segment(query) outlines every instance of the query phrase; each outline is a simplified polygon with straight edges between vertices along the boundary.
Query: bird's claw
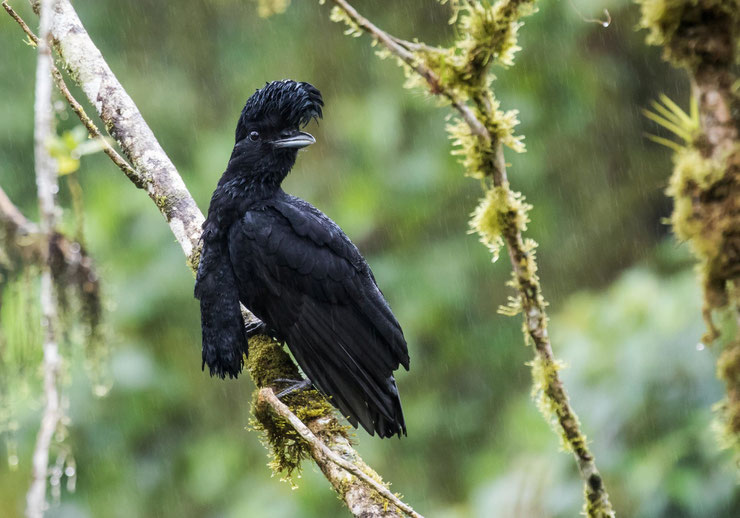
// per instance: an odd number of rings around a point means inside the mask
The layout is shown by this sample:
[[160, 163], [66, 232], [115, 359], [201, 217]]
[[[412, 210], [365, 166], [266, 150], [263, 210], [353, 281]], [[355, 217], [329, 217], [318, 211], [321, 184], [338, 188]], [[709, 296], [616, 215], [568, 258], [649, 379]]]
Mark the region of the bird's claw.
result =
[[278, 393], [277, 394], [278, 399], [281, 399], [286, 396], [296, 392], [308, 389], [312, 386], [312, 381], [309, 379], [295, 380], [279, 378], [274, 380], [273, 379], [273, 383], [289, 383], [290, 385]]
[[245, 325], [245, 330], [247, 338], [248, 339], [261, 334], [268, 334], [268, 329], [266, 324], [257, 318], [256, 320], [250, 322]]

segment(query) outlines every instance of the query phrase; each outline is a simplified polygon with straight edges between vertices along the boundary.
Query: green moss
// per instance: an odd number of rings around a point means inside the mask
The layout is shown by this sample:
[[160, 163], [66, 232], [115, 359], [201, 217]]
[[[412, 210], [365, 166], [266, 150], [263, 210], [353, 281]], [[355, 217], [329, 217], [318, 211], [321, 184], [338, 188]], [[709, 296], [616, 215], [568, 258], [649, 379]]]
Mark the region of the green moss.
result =
[[740, 16], [740, 0], [637, 0], [641, 8], [641, 18], [639, 26], [648, 30], [647, 43], [664, 46], [664, 57], [676, 65], [693, 67], [708, 55], [725, 54], [729, 49], [722, 49], [713, 44], [707, 43], [725, 30], [734, 30]]
[[473, 213], [470, 224], [472, 230], [480, 234], [480, 241], [489, 248], [493, 256], [493, 262], [498, 259], [500, 250], [504, 243], [503, 236], [504, 229], [515, 228], [521, 231], [525, 231], [528, 221], [527, 211], [532, 207], [524, 201], [524, 197], [519, 193], [511, 191], [507, 183], [501, 186], [495, 186], [488, 190], [476, 209]]
[[674, 170], [666, 193], [674, 199], [674, 209], [670, 219], [674, 232], [679, 239], [688, 242], [698, 262], [697, 268], [704, 290], [704, 316], [708, 331], [702, 339], [708, 344], [719, 338], [719, 332], [712, 320], [712, 311], [727, 308], [730, 302], [727, 287], [736, 270], [732, 240], [733, 230], [738, 224], [736, 210], [732, 209], [737, 190], [731, 178], [739, 160], [740, 150], [735, 150], [720, 160], [706, 159], [698, 148], [682, 148], [674, 154]]
[[[382, 477], [369, 466], [358, 456], [352, 455], [352, 459], [345, 459], [351, 462], [369, 477], [381, 485], [389, 489], [390, 484], [383, 481]], [[366, 489], [369, 493], [369, 498], [376, 503], [383, 506], [384, 512], [388, 512], [393, 505], [393, 512], [399, 516], [404, 516], [402, 512], [397, 508], [385, 497], [371, 487], [366, 485]], [[357, 485], [358, 480], [355, 476], [350, 476], [340, 480], [338, 491], [341, 498], [351, 489]], [[402, 500], [402, 495], [395, 493], [398, 498]]]
[[163, 214], [167, 210], [168, 200], [167, 196], [163, 195], [155, 194], [154, 197], [154, 201], [156, 205], [160, 210]]
[[721, 165], [702, 156], [698, 149], [692, 148], [684, 148], [674, 154], [674, 169], [666, 193], [674, 199], [675, 205], [671, 220], [675, 234], [682, 240], [693, 240], [694, 246], [698, 247], [697, 252], [704, 256], [712, 249], [716, 250], [716, 244], [712, 242], [706, 242], [706, 236], [702, 235], [702, 222], [695, 212], [694, 207], [694, 196], [698, 190], [706, 190], [717, 180], [722, 177], [723, 171]]
[[[735, 342], [734, 344], [728, 345], [718, 359], [717, 364], [717, 373], [719, 378], [725, 380], [728, 385], [740, 391], [740, 342]], [[738, 429], [740, 432], [740, 421]]]
[[[270, 460], [269, 465], [275, 474], [294, 485], [294, 474], [299, 473], [302, 461], [311, 457], [311, 448], [300, 436], [287, 421], [276, 415], [268, 404], [258, 401], [258, 389], [271, 386], [275, 379], [300, 379], [300, 374], [295, 364], [279, 343], [262, 334], [249, 340], [249, 355], [246, 363], [248, 371], [258, 388], [253, 395], [252, 408], [253, 418], [249, 424], [262, 435], [262, 441], [268, 449]], [[333, 408], [326, 398], [314, 389], [297, 392], [286, 396], [283, 400], [295, 415], [306, 424], [317, 418], [330, 417], [330, 422], [324, 428], [327, 434], [338, 433], [346, 436], [347, 428], [339, 423], [334, 416]]]
[[615, 514], [611, 507], [610, 503], [606, 499], [600, 497], [604, 493], [595, 491], [592, 485], [597, 485], [601, 486], [603, 482], [600, 476], [596, 475], [584, 487], [585, 498], [584, 499], [585, 503], [584, 507], [583, 514], [589, 518], [614, 518]]
[[[497, 63], [503, 66], [513, 65], [513, 56], [519, 48], [517, 44], [517, 33], [522, 17], [535, 12], [534, 0], [511, 0], [503, 2], [461, 2], [453, 0], [451, 4], [454, 13], [450, 22], [456, 24], [459, 37], [450, 47], [432, 47], [424, 45], [412, 45], [411, 52], [415, 61], [432, 71], [438, 80], [438, 84], [430, 85], [425, 77], [416, 74], [408, 64], [396, 57], [396, 61], [403, 68], [407, 79], [404, 87], [431, 90], [435, 94], [442, 90], [450, 92], [455, 99], [462, 102], [484, 95], [490, 95], [490, 86], [493, 76], [488, 73], [491, 64]], [[517, 151], [523, 151], [522, 139], [513, 137], [513, 127], [517, 124], [516, 111], [503, 112], [498, 110], [498, 103], [492, 98], [494, 119], [485, 122], [490, 131], [506, 145]], [[341, 7], [335, 6], [331, 12], [331, 20], [347, 25], [345, 34], [357, 37], [364, 33], [362, 29]], [[458, 141], [463, 149], [459, 154], [465, 156], [467, 145], [461, 140], [468, 137], [463, 129], [464, 123], [449, 126], [451, 138]], [[394, 56], [386, 48], [377, 52], [381, 58]], [[481, 168], [465, 166], [473, 176]], [[441, 97], [446, 103], [449, 97]]]
[[480, 69], [486, 66], [493, 60], [504, 66], [512, 66], [514, 54], [521, 48], [517, 45], [517, 31], [522, 24], [520, 18], [535, 12], [533, 0], [511, 0], [506, 2], [497, 2], [490, 6], [485, 3], [469, 3], [460, 11], [458, 25], [462, 37], [457, 41], [456, 45], [468, 65], [465, 68], [467, 74], [475, 75], [475, 68]]
[[[734, 70], [740, 14], [740, 0], [640, 0], [642, 16], [640, 25], [648, 30], [648, 43], [664, 46], [664, 56], [675, 65], [688, 68], [704, 106], [703, 114], [709, 123], [703, 129], [699, 123], [698, 103], [693, 100], [691, 115], [686, 115], [671, 102], [664, 101], [664, 108], [654, 102], [655, 112], [645, 114], [683, 139], [687, 147], [658, 137], [653, 139], [675, 149], [674, 169], [667, 192], [675, 201], [671, 221], [676, 237], [688, 242], [697, 260], [697, 268], [703, 289], [703, 315], [708, 329], [701, 341], [709, 344], [723, 341], [727, 344], [719, 357], [717, 367], [718, 377], [726, 382], [728, 396], [715, 407], [720, 417], [720, 441], [725, 446], [734, 448], [740, 459], [740, 345], [736, 320], [738, 308], [737, 278], [738, 178], [740, 170], [740, 145], [735, 134], [729, 150], [721, 151], [720, 144], [702, 135], [702, 129], [709, 132], [717, 127], [716, 116], [702, 91], [702, 83], [718, 88], [733, 112], [737, 107], [737, 91], [727, 87], [735, 80]], [[730, 319], [734, 324], [730, 332], [721, 332], [713, 320], [718, 316]], [[730, 113], [737, 124], [737, 113]]]
[[338, 6], [334, 6], [330, 13], [330, 20], [337, 23], [344, 23], [347, 27], [344, 34], [355, 37], [360, 37], [363, 33], [362, 29], [355, 22], [343, 9]]
[[194, 274], [197, 272], [201, 256], [202, 250], [202, 243], [198, 242], [195, 246], [189, 257], [185, 260], [187, 265]]
[[725, 384], [727, 388], [727, 395], [724, 400], [717, 405], [720, 420], [719, 435], [720, 442], [724, 447], [734, 450], [736, 456], [740, 461], [740, 340], [736, 340], [727, 346], [717, 360], [717, 375]]
[[535, 12], [534, 0], [511, 0], [504, 2], [452, 2], [453, 15], [450, 22], [455, 24], [459, 37], [450, 48], [435, 48], [423, 47], [415, 50], [416, 57], [428, 67], [436, 73], [445, 89], [454, 90], [461, 99], [468, 99], [487, 91], [492, 77], [488, 73], [489, 66], [495, 63], [507, 67], [513, 64], [514, 55], [520, 48], [517, 43], [517, 32], [522, 23], [520, 18]]
[[253, 419], [249, 422], [252, 428], [261, 433], [261, 441], [268, 450], [270, 459], [268, 465], [275, 474], [295, 487], [293, 479], [295, 473], [299, 474], [302, 461], [311, 457], [311, 448], [285, 420], [276, 416], [269, 405], [258, 400], [257, 392], [253, 396], [252, 409]]
[[[512, 288], [516, 291], [516, 295], [507, 297], [507, 304], [499, 306], [497, 312], [505, 316], [513, 317], [523, 311], [522, 301], [518, 291], [519, 284], [516, 272], [512, 271], [510, 280], [506, 282], [506, 286]], [[524, 331], [526, 337], [528, 337], [528, 331], [526, 328]]]
[[558, 373], [565, 366], [560, 360], [546, 361], [539, 354], [532, 361], [527, 363], [531, 368], [533, 385], [532, 386], [531, 395], [538, 409], [554, 431], [561, 438], [561, 447], [565, 450], [570, 452], [586, 446], [586, 438], [580, 432], [580, 424], [574, 415], [575, 422], [573, 428], [578, 431], [578, 435], [574, 437], [567, 437], [563, 428], [559, 422], [559, 418], [564, 412], [556, 398], [552, 397], [553, 386], [559, 384]]
[[503, 220], [501, 211], [506, 205], [507, 192], [505, 188], [501, 187], [494, 187], [488, 191], [475, 210], [472, 215], [470, 223], [471, 230], [477, 232], [480, 237], [480, 241], [491, 251], [494, 262], [498, 260], [500, 250], [504, 243], [502, 235], [502, 226]]
[[523, 137], [514, 134], [514, 129], [518, 122], [516, 109], [505, 112], [499, 110], [499, 104], [495, 99], [491, 99], [487, 102], [494, 109], [492, 117], [486, 117], [479, 113], [477, 115], [494, 138], [494, 142], [485, 142], [471, 132], [469, 125], [463, 119], [456, 119], [446, 127], [449, 137], [452, 141], [453, 147], [452, 154], [460, 157], [460, 163], [464, 166], [467, 175], [475, 178], [482, 179], [490, 175], [495, 159], [494, 151], [499, 141], [516, 152], [525, 152]]
[[279, 343], [264, 335], [257, 335], [249, 340], [249, 354], [245, 365], [258, 388], [270, 386], [277, 378], [299, 380], [300, 374], [295, 364]]
[[637, 0], [641, 10], [641, 18], [639, 23], [640, 27], [648, 30], [647, 43], [654, 45], [664, 45], [669, 43], [681, 23], [682, 16], [685, 10], [693, 4], [696, 5], [696, 1], [678, 0]]

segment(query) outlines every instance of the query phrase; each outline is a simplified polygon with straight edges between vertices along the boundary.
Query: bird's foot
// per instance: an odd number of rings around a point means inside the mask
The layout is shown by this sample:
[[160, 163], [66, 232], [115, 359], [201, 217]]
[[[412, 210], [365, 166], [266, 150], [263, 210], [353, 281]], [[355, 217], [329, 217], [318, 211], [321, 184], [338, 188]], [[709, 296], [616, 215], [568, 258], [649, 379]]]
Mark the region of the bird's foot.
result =
[[279, 342], [285, 342], [284, 338], [276, 331], [259, 319], [256, 319], [245, 324], [245, 332], [248, 340], [257, 335], [265, 335]]
[[278, 399], [281, 399], [286, 396], [296, 392], [308, 389], [312, 386], [312, 381], [309, 379], [296, 380], [279, 378], [274, 380], [273, 379], [273, 383], [287, 383], [290, 385], [284, 389], [277, 394]]
[[268, 328], [266, 324], [258, 319], [254, 319], [256, 320], [251, 321], [245, 325], [245, 330], [247, 338], [248, 339], [261, 334], [268, 334]]

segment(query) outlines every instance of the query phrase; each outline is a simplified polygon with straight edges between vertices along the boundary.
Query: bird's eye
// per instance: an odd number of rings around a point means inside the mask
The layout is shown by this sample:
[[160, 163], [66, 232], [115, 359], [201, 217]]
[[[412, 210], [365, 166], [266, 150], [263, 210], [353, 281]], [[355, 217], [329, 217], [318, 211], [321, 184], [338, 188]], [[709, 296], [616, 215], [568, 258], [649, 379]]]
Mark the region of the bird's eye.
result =
[[252, 141], [257, 141], [259, 138], [259, 133], [256, 131], [252, 131], [249, 135], [249, 139]]

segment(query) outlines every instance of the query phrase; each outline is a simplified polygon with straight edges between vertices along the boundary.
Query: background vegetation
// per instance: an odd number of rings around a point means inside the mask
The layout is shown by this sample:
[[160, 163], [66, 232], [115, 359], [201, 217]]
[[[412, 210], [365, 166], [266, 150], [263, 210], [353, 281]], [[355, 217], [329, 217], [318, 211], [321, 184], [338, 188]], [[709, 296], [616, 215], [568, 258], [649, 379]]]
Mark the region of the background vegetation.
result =
[[[143, 0], [133, 3], [76, 1], [80, 17], [204, 208], [231, 151], [235, 121], [246, 97], [265, 81], [289, 77], [316, 84], [326, 100], [325, 119], [310, 130], [319, 142], [302, 155], [285, 189], [314, 203], [338, 222], [366, 255], [408, 337], [413, 369], [399, 377], [410, 437], [385, 442], [357, 433], [362, 456], [427, 516], [575, 516], [583, 503], [576, 470], [529, 399], [531, 354], [522, 343], [519, 320], [496, 315], [496, 307], [506, 302], [509, 268], [505, 261], [491, 265], [489, 253], [466, 228], [480, 190], [475, 180], [462, 178], [444, 131], [444, 113], [423, 97], [401, 89], [401, 73], [393, 63], [376, 60], [367, 44], [350, 41], [314, 2], [295, 2], [285, 14], [261, 20], [254, 4], [240, 0], [186, 0], [170, 4]], [[639, 112], [663, 91], [686, 107], [689, 89], [684, 75], [668, 67], [635, 29], [638, 9], [626, 0], [603, 0], [614, 21], [608, 29], [583, 21], [570, 2], [542, 2], [540, 14], [526, 20], [516, 68], [497, 71], [496, 91], [504, 109], [519, 108], [528, 153], [508, 156], [511, 182], [533, 204], [531, 234], [541, 245], [538, 254], [545, 295], [551, 302], [553, 345], [569, 366], [562, 374], [621, 516], [737, 516], [740, 501], [731, 454], [719, 450], [713, 434], [711, 405], [723, 396], [714, 374], [715, 352], [697, 346], [703, 331], [700, 294], [685, 247], [677, 244], [662, 221], [671, 211], [664, 192], [670, 170], [669, 151], [647, 141], [642, 134], [653, 130]], [[248, 516], [325, 517], [343, 513], [323, 478], [308, 465], [297, 490], [270, 478], [265, 451], [247, 427], [252, 386], [248, 379], [220, 382], [201, 372], [198, 309], [183, 258], [155, 207], [101, 155], [85, 157], [77, 176], [83, 189], [85, 238], [104, 282], [106, 345], [110, 358], [85, 370], [79, 362], [68, 365], [69, 445], [77, 465], [76, 491], [70, 493], [63, 478], [61, 502], [51, 516]], [[23, 281], [3, 284], [0, 404], [0, 455], [0, 516], [21, 516], [39, 413], [37, 310], [32, 309], [36, 286]], [[36, 218], [32, 133], [34, 51], [23, 44], [21, 33], [8, 17], [1, 18], [0, 184], [29, 217]], [[397, 35], [444, 43], [452, 36], [446, 9], [432, 2], [408, 1], [391, 9], [378, 0], [358, 4], [375, 23]], [[8, 370], [8, 350], [28, 351], [14, 366]], [[60, 130], [75, 128], [77, 120], [61, 111]], [[70, 207], [69, 178], [62, 179], [62, 199]], [[595, 9], [591, 2], [573, 1], [583, 12]], [[64, 223], [74, 230], [73, 211], [67, 210]], [[35, 21], [22, 1], [15, 6]]]

